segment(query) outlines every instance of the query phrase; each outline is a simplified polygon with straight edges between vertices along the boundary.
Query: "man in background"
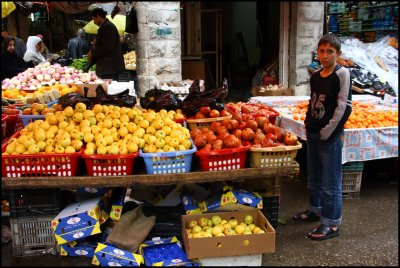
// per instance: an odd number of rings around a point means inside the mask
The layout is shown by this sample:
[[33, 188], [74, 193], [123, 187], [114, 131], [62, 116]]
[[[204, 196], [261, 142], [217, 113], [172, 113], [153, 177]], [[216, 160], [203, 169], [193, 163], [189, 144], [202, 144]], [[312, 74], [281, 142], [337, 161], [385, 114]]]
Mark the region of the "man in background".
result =
[[89, 51], [88, 56], [89, 61], [93, 61], [96, 65], [96, 75], [103, 79], [109, 79], [118, 80], [118, 75], [124, 71], [125, 67], [121, 46], [119, 33], [115, 25], [106, 18], [106, 12], [101, 8], [96, 8], [92, 10], [91, 17], [95, 24], [99, 26], [94, 47]]
[[72, 60], [81, 58], [88, 53], [89, 49], [89, 45], [87, 41], [84, 39], [85, 35], [85, 31], [83, 29], [79, 29], [77, 32], [76, 37], [72, 38], [69, 40], [66, 52], [66, 58], [68, 59], [72, 59]]

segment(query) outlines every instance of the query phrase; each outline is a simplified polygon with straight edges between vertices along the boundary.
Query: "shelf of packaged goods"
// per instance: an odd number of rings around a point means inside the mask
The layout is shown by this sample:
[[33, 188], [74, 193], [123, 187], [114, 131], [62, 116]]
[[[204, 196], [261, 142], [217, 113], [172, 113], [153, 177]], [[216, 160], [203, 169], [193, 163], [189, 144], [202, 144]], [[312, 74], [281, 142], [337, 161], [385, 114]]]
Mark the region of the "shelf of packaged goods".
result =
[[366, 32], [381, 31], [398, 31], [398, 28], [389, 29], [385, 28], [386, 29], [367, 29], [363, 30], [351, 31], [348, 32]]
[[278, 176], [291, 176], [297, 174], [299, 167], [298, 163], [285, 166], [262, 168], [247, 168], [243, 169], [227, 170], [204, 172], [194, 172], [174, 174], [156, 174], [152, 175], [144, 174], [137, 174], [126, 176], [113, 176], [112, 178], [105, 176], [100, 177], [92, 176], [53, 177], [2, 177], [2, 187], [10, 189], [27, 188], [53, 188], [72, 189], [82, 187], [115, 187], [167, 185], [178, 184], [196, 183], [237, 180], [252, 180], [256, 179], [260, 180]]
[[[395, 2], [391, 2], [391, 3], [382, 4], [378, 5], [364, 6], [354, 6], [353, 8], [359, 9], [364, 8], [362, 9], [375, 8], [381, 8], [393, 5], [397, 5], [399, 3]], [[344, 14], [349, 13], [349, 11], [345, 11], [343, 12], [328, 12], [328, 15], [333, 15]]]

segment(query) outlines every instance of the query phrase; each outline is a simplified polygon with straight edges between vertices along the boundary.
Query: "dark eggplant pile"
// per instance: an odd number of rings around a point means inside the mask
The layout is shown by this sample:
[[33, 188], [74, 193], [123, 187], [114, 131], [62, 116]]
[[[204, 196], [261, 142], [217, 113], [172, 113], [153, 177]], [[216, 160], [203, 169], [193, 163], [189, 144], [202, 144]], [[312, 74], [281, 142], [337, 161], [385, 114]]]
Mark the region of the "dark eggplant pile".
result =
[[172, 110], [180, 109], [182, 101], [177, 97], [177, 95], [170, 90], [163, 90], [155, 88], [153, 88], [145, 93], [145, 96], [140, 98], [140, 106], [145, 109], [152, 109], [156, 111], [157, 112], [161, 110], [161, 109]]
[[[127, 107], [132, 108], [136, 103], [136, 98], [130, 95], [129, 94], [129, 89], [127, 89], [117, 94], [111, 95], [107, 94], [103, 88], [103, 87], [99, 85], [96, 89], [96, 96], [92, 101], [92, 103], [96, 104], [107, 105], [113, 105], [121, 107]], [[85, 94], [87, 94], [86, 88], [84, 88], [85, 90]]]
[[61, 104], [63, 109], [64, 109], [69, 106], [70, 106], [75, 109], [75, 105], [80, 102], [84, 103], [86, 105], [87, 109], [91, 109], [93, 106], [93, 105], [90, 99], [84, 97], [78, 93], [74, 92], [72, 92], [60, 97], [58, 100], [58, 104]]
[[225, 78], [222, 83], [222, 84], [219, 88], [215, 89], [208, 90], [203, 92], [200, 91], [200, 83], [199, 78], [195, 80], [189, 89], [189, 93], [187, 97], [183, 100], [181, 105], [183, 113], [188, 117], [193, 115], [200, 110], [200, 107], [204, 106], [208, 106], [212, 109], [216, 109], [220, 111], [224, 109], [223, 101], [227, 97], [228, 93], [228, 80]]

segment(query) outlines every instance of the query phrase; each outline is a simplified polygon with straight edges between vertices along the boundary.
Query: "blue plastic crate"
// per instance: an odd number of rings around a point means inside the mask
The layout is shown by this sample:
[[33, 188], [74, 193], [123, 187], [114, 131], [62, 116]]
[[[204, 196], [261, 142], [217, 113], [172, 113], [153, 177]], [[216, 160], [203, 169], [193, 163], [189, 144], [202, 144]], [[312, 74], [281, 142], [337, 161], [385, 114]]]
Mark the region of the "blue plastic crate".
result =
[[143, 157], [145, 163], [147, 174], [167, 174], [182, 173], [186, 173], [191, 171], [191, 166], [193, 155], [197, 150], [197, 149], [192, 140], [192, 149], [183, 151], [168, 152], [158, 153], [143, 153], [142, 149], [140, 149], [139, 154], [140, 157]]
[[34, 121], [39, 119], [44, 120], [45, 120], [45, 115], [24, 115], [20, 114], [19, 117], [22, 121], [23, 128], [24, 127], [25, 127], [30, 123]]
[[50, 108], [53, 104], [57, 104], [58, 103], [58, 99], [54, 100], [50, 102], [47, 103], [47, 106]]

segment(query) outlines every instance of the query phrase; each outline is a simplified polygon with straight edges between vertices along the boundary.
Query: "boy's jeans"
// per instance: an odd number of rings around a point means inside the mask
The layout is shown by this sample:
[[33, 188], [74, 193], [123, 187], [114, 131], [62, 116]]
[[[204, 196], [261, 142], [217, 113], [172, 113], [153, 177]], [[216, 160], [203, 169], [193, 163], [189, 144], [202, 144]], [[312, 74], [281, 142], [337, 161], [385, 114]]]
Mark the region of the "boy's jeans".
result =
[[341, 224], [342, 216], [342, 148], [343, 146], [342, 141], [344, 133], [341, 132], [331, 137], [326, 141], [320, 139], [320, 134], [307, 131], [307, 162], [308, 186], [310, 193], [309, 210], [315, 213], [321, 213], [321, 224], [336, 226]]

